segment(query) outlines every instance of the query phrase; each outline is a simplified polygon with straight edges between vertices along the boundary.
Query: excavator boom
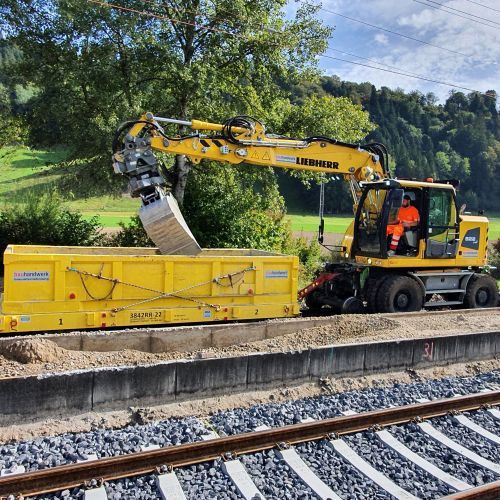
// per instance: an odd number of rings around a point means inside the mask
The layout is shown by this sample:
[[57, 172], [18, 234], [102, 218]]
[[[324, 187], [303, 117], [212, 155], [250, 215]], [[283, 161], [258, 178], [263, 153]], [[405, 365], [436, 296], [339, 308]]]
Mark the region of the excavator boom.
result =
[[[113, 147], [113, 164], [116, 172], [126, 175], [129, 179], [132, 195], [141, 197], [143, 205], [139, 214], [147, 232], [163, 253], [184, 252], [189, 249], [196, 253], [196, 245], [190, 245], [194, 241], [172, 197], [164, 193], [165, 180], [160, 173], [154, 151], [186, 156], [194, 163], [207, 160], [236, 164], [299, 170], [341, 176], [350, 184], [355, 213], [361, 194], [359, 182], [374, 182], [389, 177], [387, 166], [387, 153], [383, 145], [375, 143], [362, 146], [344, 143], [322, 136], [299, 139], [293, 139], [266, 133], [264, 125], [248, 117], [235, 117], [222, 124], [213, 123], [196, 120], [187, 121], [158, 117], [146, 112], [137, 122], [126, 122], [117, 131]], [[192, 133], [176, 137], [166, 136], [161, 123], [173, 124], [191, 129]], [[179, 235], [180, 245], [173, 244], [172, 233]], [[120, 141], [122, 133], [126, 133], [124, 140]]]

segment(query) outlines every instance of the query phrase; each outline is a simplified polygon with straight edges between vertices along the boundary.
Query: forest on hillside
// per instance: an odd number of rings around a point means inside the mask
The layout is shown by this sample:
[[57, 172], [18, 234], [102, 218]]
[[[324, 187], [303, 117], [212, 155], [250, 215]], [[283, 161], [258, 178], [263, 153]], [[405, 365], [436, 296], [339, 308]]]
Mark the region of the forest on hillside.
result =
[[[366, 142], [375, 141], [384, 143], [389, 148], [391, 171], [396, 177], [423, 179], [430, 177], [437, 179], [460, 179], [459, 199], [461, 203], [466, 203], [469, 210], [482, 209], [495, 212], [500, 211], [500, 122], [496, 92], [492, 90], [484, 94], [452, 91], [445, 103], [439, 103], [432, 93], [425, 95], [417, 91], [406, 93], [401, 90], [384, 87], [377, 89], [368, 82], [359, 84], [344, 81], [335, 76], [321, 78], [319, 82], [288, 87], [295, 101], [300, 102], [309, 95], [329, 95], [337, 97], [346, 97], [369, 112], [370, 119], [377, 127], [367, 135]], [[315, 212], [318, 204], [319, 188], [304, 189], [282, 176], [280, 182], [290, 210]], [[334, 213], [345, 213], [350, 211], [350, 198], [340, 182], [329, 184], [326, 190], [326, 209]], [[296, 189], [301, 190], [301, 197], [296, 196]]]

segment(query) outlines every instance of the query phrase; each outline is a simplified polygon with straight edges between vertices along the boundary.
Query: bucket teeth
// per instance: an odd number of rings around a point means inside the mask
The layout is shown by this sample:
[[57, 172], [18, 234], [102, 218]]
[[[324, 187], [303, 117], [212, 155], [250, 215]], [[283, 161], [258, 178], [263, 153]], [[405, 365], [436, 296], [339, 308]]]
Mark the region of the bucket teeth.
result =
[[161, 254], [168, 255], [196, 255], [200, 253], [201, 249], [186, 223], [175, 199], [170, 193], [156, 200], [142, 206], [139, 211], [139, 216], [146, 232], [152, 241], [156, 244], [159, 249]]

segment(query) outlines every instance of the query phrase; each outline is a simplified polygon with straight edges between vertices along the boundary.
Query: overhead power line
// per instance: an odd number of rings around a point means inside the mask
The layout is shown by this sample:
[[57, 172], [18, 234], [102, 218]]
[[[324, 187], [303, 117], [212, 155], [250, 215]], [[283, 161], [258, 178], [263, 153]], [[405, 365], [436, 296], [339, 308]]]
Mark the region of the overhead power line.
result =
[[400, 75], [408, 77], [422, 80], [454, 88], [465, 90], [483, 95], [491, 98], [493, 96], [487, 93], [482, 92], [477, 90], [462, 86], [448, 82], [417, 75], [410, 73], [377, 67], [358, 62], [352, 61], [347, 60], [323, 54], [318, 57], [322, 57], [339, 61], [368, 68], [386, 72]]
[[[425, 45], [429, 46], [457, 55], [467, 58], [472, 58], [474, 57], [462, 52], [451, 49], [423, 40], [386, 28], [372, 24], [366, 21], [351, 17], [331, 10], [320, 6], [320, 10], [321, 10], [356, 23], [362, 24], [381, 31], [385, 32], [417, 42]], [[310, 6], [318, 6], [305, 1], [300, 2]]]
[[[358, 62], [342, 59], [324, 54], [318, 56], [326, 58], [381, 71], [387, 72], [442, 85], [454, 88], [465, 90], [483, 95], [488, 97], [492, 97], [490, 94], [466, 87], [451, 83], [435, 79], [430, 78], [405, 71], [398, 68], [387, 65], [372, 60], [368, 60], [380, 65], [395, 69], [389, 69], [373, 66]], [[97, 0], [87, 0], [88, 3], [92, 3], [104, 7], [132, 13], [140, 15], [147, 16], [162, 20], [167, 20], [173, 23], [185, 24], [197, 27], [209, 31], [221, 32], [237, 38], [246, 39], [243, 36], [213, 27], [207, 27], [199, 26], [195, 23], [175, 19], [164, 16], [145, 10], [139, 10]], [[357, 55], [351, 54], [352, 56], [367, 59]], [[338, 49], [333, 49], [328, 46], [328, 49], [336, 51]]]
[[428, 3], [435, 4], [441, 8], [444, 9], [449, 9], [447, 10], [458, 12], [466, 15], [472, 17], [495, 24], [500, 25], [500, 23], [497, 22], [490, 19], [485, 18], [481, 17], [469, 12], [465, 11], [463, 11], [454, 7], [451, 7], [442, 3], [438, 2], [434, 0], [424, 0]]
[[[468, 20], [475, 23], [489, 27], [495, 29], [500, 29], [500, 24], [493, 21], [487, 21], [495, 24], [499, 24], [499, 26], [494, 26], [485, 22], [475, 19], [466, 16], [450, 10], [444, 10], [449, 8], [437, 2], [431, 2], [438, 5], [433, 5], [429, 3], [419, 0], [412, 0], [415, 2], [423, 5], [427, 7], [442, 11], [448, 14]], [[432, 0], [426, 0], [429, 2]], [[461, 10], [457, 12], [462, 12]], [[484, 18], [479, 18], [482, 19]]]
[[494, 8], [478, 2], [471, 0], [463, 0], [466, 1], [469, 3], [477, 5], [482, 7], [496, 12], [500, 12], [500, 10]]

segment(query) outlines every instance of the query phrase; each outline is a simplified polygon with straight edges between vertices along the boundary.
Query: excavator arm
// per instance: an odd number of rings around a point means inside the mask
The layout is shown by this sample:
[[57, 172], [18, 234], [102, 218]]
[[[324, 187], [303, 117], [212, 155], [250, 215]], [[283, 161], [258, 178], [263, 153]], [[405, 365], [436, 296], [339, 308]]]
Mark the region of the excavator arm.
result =
[[[173, 197], [165, 193], [166, 180], [160, 171], [159, 164], [154, 152], [160, 152], [177, 155], [185, 155], [194, 163], [206, 160], [263, 167], [272, 167], [308, 171], [340, 176], [349, 182], [356, 212], [361, 195], [360, 182], [375, 182], [389, 177], [387, 169], [387, 153], [383, 145], [376, 143], [361, 146], [344, 143], [326, 137], [318, 136], [301, 139], [293, 139], [266, 133], [264, 125], [258, 121], [246, 116], [232, 118], [221, 124], [199, 121], [184, 121], [154, 116], [147, 112], [138, 120], [122, 124], [116, 132], [113, 144], [113, 164], [115, 172], [128, 176], [132, 196], [143, 199], [139, 215], [146, 231], [163, 253], [198, 253], [200, 249], [183, 218]], [[191, 129], [191, 133], [182, 136], [168, 137], [161, 123], [173, 124]], [[323, 221], [320, 226], [320, 240], [322, 239]]]
[[[387, 153], [383, 145], [376, 143], [361, 146], [344, 143], [325, 137], [311, 137], [297, 140], [266, 133], [264, 125], [248, 117], [235, 117], [221, 124], [199, 121], [185, 121], [156, 117], [147, 112], [137, 122], [127, 122], [118, 129], [113, 145], [113, 162], [115, 171], [129, 177], [133, 196], [140, 196], [146, 200], [166, 183], [159, 173], [154, 151], [186, 156], [194, 163], [199, 163], [203, 159], [234, 164], [246, 164], [254, 166], [301, 170], [341, 176], [350, 183], [356, 209], [360, 194], [359, 183], [381, 180], [389, 176], [387, 168]], [[172, 123], [191, 128], [193, 132], [187, 135], [175, 137], [167, 137], [160, 123]], [[128, 128], [123, 141], [119, 139]], [[211, 135], [202, 132], [212, 131]]]

